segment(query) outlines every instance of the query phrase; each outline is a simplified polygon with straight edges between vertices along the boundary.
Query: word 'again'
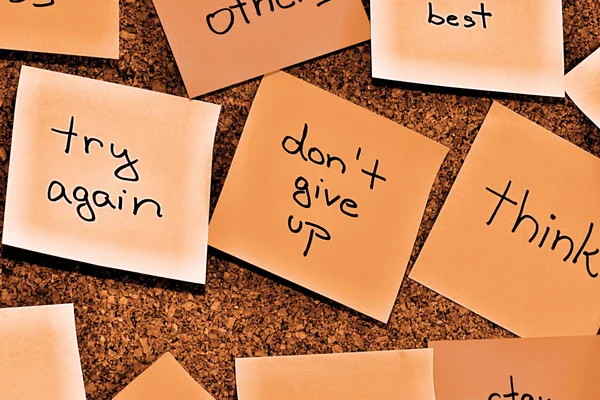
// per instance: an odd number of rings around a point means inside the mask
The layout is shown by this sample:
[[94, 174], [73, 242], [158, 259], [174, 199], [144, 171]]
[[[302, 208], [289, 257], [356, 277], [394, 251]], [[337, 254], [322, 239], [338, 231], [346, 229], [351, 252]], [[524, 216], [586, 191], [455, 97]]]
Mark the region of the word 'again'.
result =
[[[507, 204], [513, 207], [519, 207], [511, 232], [515, 233], [520, 229], [524, 230], [528, 228], [531, 235], [528, 241], [532, 243], [535, 241], [540, 249], [549, 247], [551, 251], [556, 251], [560, 246], [560, 251], [564, 252], [563, 262], [567, 262], [572, 256], [572, 263], [577, 264], [583, 254], [585, 258], [586, 269], [589, 276], [596, 279], [600, 273], [592, 271], [591, 262], [591, 258], [599, 253], [600, 249], [596, 248], [591, 251], [586, 250], [594, 229], [594, 224], [590, 223], [588, 230], [585, 236], [576, 252], [576, 241], [572, 237], [565, 234], [559, 229], [551, 227], [553, 221], [557, 220], [557, 216], [554, 214], [549, 215], [550, 220], [549, 225], [544, 228], [544, 233], [540, 235], [540, 224], [537, 218], [525, 212], [526, 204], [529, 197], [530, 191], [526, 190], [523, 196], [520, 207], [518, 202], [508, 197], [512, 182], [510, 180], [502, 193], [486, 186], [487, 191], [497, 197], [499, 200], [490, 218], [486, 223], [489, 227], [492, 224], [503, 205]], [[555, 229], [555, 233], [551, 237], [550, 232]]]
[[[302, 0], [249, 0], [249, 3], [242, 0], [236, 0], [236, 4], [218, 10], [207, 15], [206, 20], [209, 29], [214, 33], [218, 35], [223, 35], [229, 32], [234, 26], [236, 19], [236, 14], [235, 10], [239, 10], [238, 18], [242, 17], [246, 24], [250, 24], [252, 20], [249, 15], [253, 10], [256, 17], [260, 17], [265, 10], [264, 6], [268, 5], [267, 11], [274, 12], [279, 9], [289, 9], [304, 1]], [[333, 0], [321, 0], [315, 5], [319, 7]], [[251, 5], [247, 11], [246, 7], [250, 2]]]
[[[515, 390], [513, 378], [514, 377], [510, 376], [510, 384], [511, 392], [503, 395], [503, 396], [498, 393], [492, 393], [488, 398], [488, 400], [508, 399], [513, 400], [546, 400], [546, 398], [540, 395], [537, 399], [532, 394], [526, 393], [521, 394]], [[551, 400], [549, 397], [547, 400]]]
[[[487, 22], [486, 18], [491, 18], [493, 13], [485, 11], [485, 3], [480, 3], [480, 10], [471, 11], [471, 15], [467, 14], [462, 17], [464, 21], [463, 26], [465, 28], [471, 28], [475, 27], [480, 16], [482, 28], [487, 30]], [[429, 2], [429, 10], [428, 23], [439, 26], [447, 23], [449, 26], [458, 27], [462, 25], [457, 15], [451, 14], [445, 18], [442, 16], [434, 13], [433, 3]]]

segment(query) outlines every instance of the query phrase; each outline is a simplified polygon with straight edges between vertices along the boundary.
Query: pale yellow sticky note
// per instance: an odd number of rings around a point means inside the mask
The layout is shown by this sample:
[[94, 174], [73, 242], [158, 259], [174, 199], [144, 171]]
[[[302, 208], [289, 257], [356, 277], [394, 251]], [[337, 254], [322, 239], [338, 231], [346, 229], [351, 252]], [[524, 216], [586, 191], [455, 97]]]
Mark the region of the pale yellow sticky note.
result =
[[236, 359], [236, 381], [238, 400], [244, 400], [370, 400], [435, 400], [433, 374], [434, 352], [430, 349], [415, 350], [297, 356], [250, 358]]
[[564, 97], [564, 74], [562, 8], [562, 0], [490, 0], [484, 1], [462, 0], [371, 0], [373, 77], [415, 83], [470, 89]]
[[209, 229], [209, 245], [384, 322], [388, 320], [400, 287], [433, 182], [447, 149], [441, 145], [393, 122], [280, 71], [264, 78], [254, 102]]
[[363, 42], [370, 38], [370, 24], [361, 0], [255, 0], [251, 1], [231, 0], [153, 0], [187, 90], [189, 97], [194, 97], [223, 88]]
[[205, 282], [209, 198], [213, 143], [220, 107], [173, 96], [84, 78], [24, 67], [21, 73], [17, 97], [10, 161], [3, 239], [2, 244], [79, 261], [151, 275], [197, 283]]
[[570, 72], [566, 76], [565, 80], [567, 93], [573, 101], [596, 126], [600, 127], [600, 49], [596, 51]]
[[185, 370], [170, 353], [166, 353], [132, 382], [113, 399], [116, 400], [214, 400], [214, 398], [199, 385]]
[[0, 14], [3, 20], [0, 26], [0, 48], [5, 49], [119, 59], [119, 4], [118, 0], [8, 0], [3, 0], [0, 4]]
[[436, 396], [436, 400], [502, 400], [506, 399], [525, 400], [556, 400], [560, 399], [577, 400], [600, 399], [600, 336], [572, 337], [521, 339], [498, 339], [492, 340], [429, 342], [429, 346], [434, 350], [434, 375]]
[[0, 309], [0, 398], [8, 400], [86, 400], [85, 391], [79, 355], [73, 304]]
[[600, 322], [600, 233], [597, 226], [600, 221], [600, 193], [595, 183], [600, 180], [600, 160], [521, 116], [494, 102], [410, 276], [421, 283], [518, 335], [528, 337], [585, 335], [597, 333]]

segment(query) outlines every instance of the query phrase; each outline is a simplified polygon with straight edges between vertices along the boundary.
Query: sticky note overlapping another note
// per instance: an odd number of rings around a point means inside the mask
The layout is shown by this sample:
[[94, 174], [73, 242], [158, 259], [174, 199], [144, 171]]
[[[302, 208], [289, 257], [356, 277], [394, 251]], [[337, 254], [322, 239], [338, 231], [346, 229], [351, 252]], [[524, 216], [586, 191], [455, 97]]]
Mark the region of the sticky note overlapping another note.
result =
[[415, 83], [461, 88], [564, 97], [564, 68], [563, 49], [562, 4], [561, 0], [489, 0], [485, 1], [461, 0], [371, 0], [373, 77]]
[[167, 399], [171, 400], [214, 400], [214, 398], [199, 385], [185, 370], [170, 353], [166, 353], [134, 380], [122, 391], [113, 400], [163, 400]]
[[226, 181], [210, 224], [209, 245], [384, 322], [388, 319], [399, 290], [434, 179], [447, 151], [445, 147], [412, 131], [285, 73], [280, 72], [264, 77], [254, 102]]
[[230, 0], [153, 0], [187, 90], [191, 98], [236, 84], [267, 73], [312, 59], [370, 39], [369, 22], [361, 0], [264, 0], [251, 2]]
[[119, 0], [27, 0], [15, 1], [3, 0], [0, 4], [0, 13], [3, 19], [0, 29], [0, 48], [5, 49], [118, 59], [119, 55]]
[[85, 391], [79, 355], [73, 304], [0, 309], [0, 398], [14, 400], [86, 400]]
[[557, 399], [586, 400], [600, 398], [600, 337], [596, 336], [568, 337], [524, 339], [500, 339], [488, 340], [429, 342], [429, 347], [434, 350], [434, 373], [436, 400], [499, 400], [504, 399], [527, 400], [553, 400]]
[[518, 335], [526, 337], [561, 336], [596, 334], [600, 321], [600, 235], [598, 224], [600, 220], [600, 191], [595, 184], [600, 178], [600, 160], [521, 116], [494, 102], [412, 271], [410, 277]]
[[252, 358], [236, 359], [236, 385], [239, 400], [303, 400], [307, 399], [320, 400], [363, 400], [367, 399], [388, 400], [435, 400], [433, 376], [433, 351], [429, 349], [415, 350], [296, 356]]
[[573, 101], [596, 126], [600, 127], [600, 50], [597, 50], [566, 75], [565, 81], [567, 94]]
[[6, 245], [88, 263], [151, 275], [197, 283], [205, 282], [209, 198], [213, 143], [220, 106], [119, 85], [27, 67], [23, 67], [18, 89], [10, 161], [4, 228], [2, 242]]

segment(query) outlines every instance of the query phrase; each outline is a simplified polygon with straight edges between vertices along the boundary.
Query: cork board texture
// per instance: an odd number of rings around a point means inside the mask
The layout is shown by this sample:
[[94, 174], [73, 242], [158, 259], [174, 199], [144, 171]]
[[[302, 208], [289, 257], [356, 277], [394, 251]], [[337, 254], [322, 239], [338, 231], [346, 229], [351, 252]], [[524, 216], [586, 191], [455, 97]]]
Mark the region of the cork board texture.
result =
[[[495, 338], [512, 337], [509, 332], [405, 277], [388, 324], [383, 324], [210, 249], [208, 259], [206, 286], [187, 284], [4, 249], [0, 261], [0, 308], [74, 302], [81, 361], [88, 400], [110, 399], [166, 352], [171, 352], [196, 381], [217, 399], [235, 399], [235, 357], [272, 356], [425, 348], [430, 340]], [[549, 98], [456, 90], [376, 80], [371, 79], [371, 50], [369, 42], [285, 70], [293, 75], [396, 122], [450, 148], [449, 153], [434, 184], [408, 267], [410, 271], [487, 113], [494, 100], [591, 153], [600, 157], [600, 130], [567, 98]], [[121, 0], [120, 29], [120, 59], [110, 60], [0, 50], [0, 220], [3, 220], [14, 109], [20, 66], [27, 65], [186, 97], [185, 88], [151, 0]], [[255, 79], [198, 99], [223, 106], [215, 141], [211, 203], [211, 214], [222, 188], [260, 80]], [[600, 4], [592, 0], [563, 0], [566, 73], [600, 47]], [[368, 0], [362, 0], [368, 12]]]

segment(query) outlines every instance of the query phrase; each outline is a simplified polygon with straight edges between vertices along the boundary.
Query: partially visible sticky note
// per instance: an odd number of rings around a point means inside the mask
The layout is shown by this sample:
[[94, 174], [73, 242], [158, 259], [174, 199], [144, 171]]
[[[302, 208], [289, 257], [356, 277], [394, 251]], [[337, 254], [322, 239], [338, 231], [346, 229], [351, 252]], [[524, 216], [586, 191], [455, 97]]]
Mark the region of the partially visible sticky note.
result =
[[199, 385], [185, 370], [170, 353], [166, 353], [134, 380], [122, 391], [113, 400], [214, 400], [214, 398]]
[[566, 75], [566, 90], [568, 95], [573, 101], [596, 126], [600, 127], [600, 50], [597, 50]]
[[495, 102], [487, 116], [434, 226], [409, 277], [520, 336], [529, 337], [562, 336], [596, 334], [600, 321], [600, 233], [597, 228], [600, 221], [600, 191], [597, 183], [600, 179], [600, 160], [572, 144]]
[[370, 38], [370, 25], [361, 0], [271, 0], [267, 1], [213, 0], [153, 0], [190, 98], [223, 88], [363, 42]]
[[373, 77], [422, 84], [491, 91], [564, 97], [564, 74], [562, 8], [562, 0], [382, 0], [371, 0]]
[[220, 110], [219, 106], [145, 90], [27, 67], [23, 67], [18, 89], [11, 151], [4, 227], [2, 241], [6, 245], [83, 262], [151, 275], [197, 283], [205, 283], [208, 220], [213, 142]]
[[0, 13], [2, 20], [0, 27], [0, 48], [6, 49], [83, 56], [119, 59], [119, 0], [23, 0], [18, 1], [8, 0], [1, 0], [0, 5]]
[[10, 400], [82, 400], [86, 398], [78, 347], [73, 304], [0, 309], [0, 398]]
[[524, 339], [503, 339], [468, 341], [429, 342], [429, 347], [434, 350], [434, 373], [436, 400], [501, 400], [505, 399], [526, 400], [587, 400], [600, 398], [600, 336], [587, 336], [585, 337], [571, 337]]
[[254, 102], [231, 167], [210, 224], [209, 245], [384, 322], [388, 320], [404, 275], [434, 179], [447, 151], [445, 147], [404, 127], [283, 72], [264, 77]]
[[296, 356], [251, 358], [236, 359], [236, 371], [237, 393], [239, 400], [364, 400], [435, 400], [433, 376], [433, 351], [429, 349], [416, 350]]

